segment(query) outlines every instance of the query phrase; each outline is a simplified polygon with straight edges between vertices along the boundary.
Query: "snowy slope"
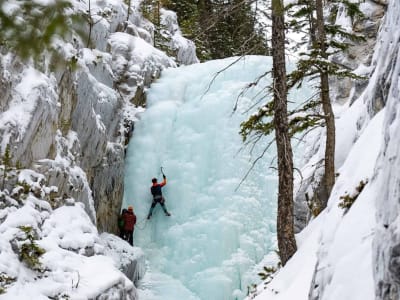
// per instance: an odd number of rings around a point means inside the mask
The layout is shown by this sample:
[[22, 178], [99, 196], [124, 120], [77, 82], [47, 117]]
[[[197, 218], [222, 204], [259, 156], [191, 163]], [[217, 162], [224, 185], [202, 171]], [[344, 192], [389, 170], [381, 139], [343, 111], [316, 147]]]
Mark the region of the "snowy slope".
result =
[[[133, 283], [143, 276], [144, 266], [143, 252], [138, 248], [133, 248], [117, 237], [100, 231], [116, 232], [122, 199], [125, 147], [138, 112], [143, 111], [143, 92], [164, 68], [197, 62], [194, 44], [182, 37], [172, 12], [164, 11], [167, 41], [178, 57], [171, 57], [153, 46], [154, 25], [144, 18], [139, 11], [140, 1], [128, 1], [131, 5], [129, 16], [127, 2], [122, 0], [91, 1], [87, 0], [71, 1], [73, 11], [90, 17], [94, 23], [88, 49], [86, 40], [74, 31], [64, 40], [57, 36], [52, 39], [53, 47], [69, 62], [51, 71], [48, 67], [57, 58], [46, 52], [37, 62], [21, 60], [1, 46], [0, 63], [0, 184], [0, 299], [137, 299], [136, 289]], [[89, 22], [75, 24], [84, 32], [89, 32]], [[3, 160], [9, 148], [10, 160]], [[11, 7], [18, 9], [17, 0]]]
[[[297, 237], [299, 249], [286, 266], [277, 273], [273, 281], [265, 287], [260, 285], [256, 292], [248, 298], [260, 300], [325, 299], [363, 300], [368, 299], [399, 299], [397, 265], [399, 228], [398, 223], [399, 175], [399, 129], [398, 122], [400, 86], [399, 74], [400, 56], [400, 12], [398, 0], [388, 1], [387, 12], [383, 21], [370, 66], [362, 66], [364, 74], [368, 74], [370, 78], [367, 86], [355, 102], [341, 107], [336, 107], [337, 115], [337, 155], [336, 160], [339, 174], [326, 209], [303, 230]], [[338, 206], [341, 196], [357, 194], [356, 188], [360, 181], [368, 182], [351, 207], [347, 212]], [[378, 104], [383, 102], [385, 108], [374, 114], [379, 108]]]
[[[19, 182], [32, 180], [38, 184], [39, 198], [31, 193], [23, 197], [9, 196], [7, 192], [1, 192], [2, 203], [0, 207], [0, 217], [2, 221], [0, 225], [0, 264], [1, 290], [0, 299], [41, 299], [69, 297], [69, 299], [85, 299], [108, 295], [112, 299], [136, 299], [136, 290], [131, 280], [120, 271], [122, 265], [127, 265], [127, 262], [122, 262], [123, 255], [116, 256], [123, 248], [129, 261], [139, 260], [143, 255], [140, 249], [133, 249], [125, 242], [113, 236], [114, 244], [109, 244], [110, 237], [99, 235], [96, 228], [85, 211], [83, 203], [74, 203], [73, 199], [68, 199], [68, 205], [53, 209], [48, 198], [48, 193], [57, 187], [47, 187], [41, 175], [30, 170], [22, 170], [19, 176]], [[42, 253], [38, 255], [37, 248], [41, 249]], [[119, 293], [120, 297], [112, 296]]]

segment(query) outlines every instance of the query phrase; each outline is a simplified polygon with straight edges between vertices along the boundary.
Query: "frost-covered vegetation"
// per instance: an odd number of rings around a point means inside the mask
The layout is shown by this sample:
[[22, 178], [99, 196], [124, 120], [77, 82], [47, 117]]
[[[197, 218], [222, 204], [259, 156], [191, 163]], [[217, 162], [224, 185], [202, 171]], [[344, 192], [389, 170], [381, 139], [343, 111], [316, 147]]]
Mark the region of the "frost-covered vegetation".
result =
[[[396, 264], [398, 242], [394, 242], [398, 236], [398, 188], [398, 151], [400, 142], [396, 133], [399, 121], [394, 115], [399, 109], [399, 59], [400, 33], [398, 27], [400, 17], [398, 1], [388, 1], [385, 18], [379, 21], [387, 4], [379, 2], [367, 1], [361, 4], [361, 8], [365, 15], [364, 21], [369, 20], [363, 30], [360, 23], [355, 25], [338, 10], [336, 21], [352, 30], [369, 32], [364, 36], [370, 39], [374, 29], [379, 29], [375, 46], [371, 47], [372, 40], [356, 45], [351, 46], [348, 52], [337, 54], [333, 58], [354, 69], [355, 72], [368, 78], [349, 89], [345, 88], [350, 82], [332, 80], [334, 89], [333, 93], [337, 141], [335, 161], [337, 170], [335, 183], [326, 207], [317, 217], [309, 216], [311, 223], [295, 236], [299, 249], [285, 267], [279, 270], [272, 281], [266, 286], [261, 285], [251, 295], [250, 299], [325, 299], [350, 299], [354, 300], [377, 299], [398, 299], [395, 269]], [[315, 179], [324, 149], [320, 146], [325, 140], [324, 131], [315, 130], [308, 136], [305, 149], [305, 163], [302, 169], [302, 177], [297, 177], [298, 201], [304, 199], [301, 194], [318, 192], [315, 183], [308, 184], [310, 178]], [[365, 51], [368, 44], [372, 52]]]
[[133, 248], [116, 236], [106, 234], [101, 231], [117, 232], [117, 218], [121, 205], [125, 149], [138, 113], [144, 110], [144, 92], [164, 68], [197, 62], [193, 43], [181, 36], [173, 11], [163, 10], [166, 25], [164, 45], [171, 56], [153, 46], [155, 25], [141, 15], [140, 1], [75, 1], [8, 1], [0, 7], [1, 32], [0, 37], [0, 112], [0, 292], [5, 299], [90, 299], [100, 297], [111, 299], [136, 299], [136, 290], [133, 283], [143, 276], [144, 266], [143, 254], [139, 248]]
[[[0, 11], [1, 28], [0, 41], [0, 299], [138, 299], [135, 284], [143, 278], [146, 267], [143, 251], [106, 232], [116, 232], [123, 191], [125, 152], [135, 124], [146, 109], [146, 93], [150, 85], [165, 69], [198, 62], [194, 43], [183, 37], [182, 33], [194, 38], [203, 59], [246, 53], [270, 53], [270, 48], [264, 46], [264, 31], [257, 31], [256, 21], [259, 1], [199, 1], [194, 5], [188, 1], [71, 0], [67, 1], [3, 1]], [[182, 287], [180, 280], [204, 297], [243, 299], [251, 274], [247, 271], [254, 268], [265, 282], [260, 285], [250, 284], [247, 288], [249, 298], [276, 300], [336, 299], [400, 299], [399, 252], [399, 141], [400, 8], [397, 0], [367, 0], [359, 4], [363, 15], [355, 14], [353, 1], [329, 1], [340, 4], [321, 8], [316, 14], [326, 13], [329, 24], [325, 29], [340, 30], [340, 39], [326, 41], [314, 22], [308, 23], [313, 44], [297, 44], [312, 61], [303, 66], [303, 73], [313, 76], [335, 66], [352, 71], [344, 78], [329, 77], [330, 99], [334, 114], [309, 106], [319, 119], [309, 119], [310, 115], [296, 114], [292, 121], [304, 120], [294, 131], [307, 131], [298, 148], [304, 154], [296, 166], [294, 216], [298, 250], [285, 253], [284, 268], [276, 268], [275, 256], [270, 265], [263, 265], [268, 259], [262, 259], [266, 228], [274, 230], [271, 220], [258, 219], [268, 225], [259, 225], [249, 217], [233, 220], [223, 216], [218, 224], [228, 223], [227, 231], [217, 232], [232, 238], [224, 252], [222, 238], [210, 242], [210, 235], [193, 236], [193, 232], [202, 232], [201, 224], [213, 229], [214, 218], [190, 219], [191, 223], [185, 227], [182, 215], [198, 211], [185, 202], [187, 210], [176, 218], [183, 223], [162, 229], [178, 244], [187, 228], [194, 247], [175, 248], [148, 246], [158, 268], [166, 265], [179, 280], [160, 272], [148, 272], [142, 287], [144, 297], [153, 297], [154, 283], [159, 283], [163, 300], [186, 295], [196, 298], [191, 290]], [[192, 174], [193, 164], [199, 159], [194, 148], [186, 148], [170, 139], [171, 146], [178, 146], [178, 162], [170, 165], [173, 169], [183, 163], [179, 156], [189, 155], [188, 163], [176, 178], [193, 177], [194, 183], [189, 187], [183, 184], [181, 201], [188, 201], [205, 162], [201, 164], [198, 173]], [[221, 171], [224, 178], [222, 167], [209, 176], [200, 177], [209, 190], [199, 199], [216, 214], [211, 196], [223, 197], [220, 186], [232, 186], [234, 180], [214, 186], [207, 180]], [[335, 155], [331, 155], [330, 182], [326, 183], [326, 124], [328, 117], [335, 122]], [[251, 197], [232, 194], [222, 211], [233, 204], [241, 209], [246, 202], [254, 208], [253, 196], [259, 193], [251, 185]], [[186, 266], [193, 267], [198, 260], [203, 265], [216, 261], [223, 267], [218, 269], [211, 265], [191, 279], [180, 264], [184, 256]], [[183, 132], [182, 136], [192, 141], [202, 137], [200, 129], [212, 122], [213, 112], [200, 117], [198, 131]], [[178, 107], [175, 93], [203, 97], [204, 92], [196, 81], [189, 93], [185, 88], [172, 91], [172, 107]], [[204, 150], [206, 163], [229, 153], [224, 142], [219, 157]], [[179, 133], [185, 126], [176, 127], [178, 114], [171, 114], [171, 132]], [[238, 171], [231, 158], [224, 159], [232, 174]], [[237, 239], [234, 233], [250, 227], [251, 232]], [[161, 231], [147, 227], [148, 237], [159, 236]], [[349, 38], [354, 33], [365, 37], [362, 42]], [[224, 126], [211, 131], [217, 140]], [[315, 1], [299, 1], [309, 10]], [[211, 254], [205, 255], [199, 250], [204, 244]], [[165, 134], [161, 125], [155, 129], [156, 134]], [[312, 20], [315, 12], [302, 10]], [[155, 113], [159, 119], [165, 116], [161, 109]], [[188, 119], [196, 121], [191, 115], [195, 110], [189, 109]], [[289, 23], [281, 22], [281, 34]], [[139, 210], [145, 211], [147, 206], [142, 202]], [[225, 85], [220, 92], [234, 89]], [[329, 89], [321, 85], [321, 95]], [[180, 288], [172, 290], [164, 282]], [[212, 255], [223, 252], [219, 260]], [[320, 25], [324, 18], [316, 18]]]

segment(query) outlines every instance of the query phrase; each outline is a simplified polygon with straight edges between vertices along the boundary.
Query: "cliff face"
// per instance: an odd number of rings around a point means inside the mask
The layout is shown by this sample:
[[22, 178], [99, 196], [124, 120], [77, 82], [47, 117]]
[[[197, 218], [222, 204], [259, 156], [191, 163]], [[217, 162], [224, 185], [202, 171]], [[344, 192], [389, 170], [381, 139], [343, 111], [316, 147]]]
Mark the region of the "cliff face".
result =
[[[377, 222], [373, 246], [376, 293], [376, 299], [400, 299], [400, 270], [399, 266], [400, 248], [399, 202], [400, 196], [400, 138], [399, 134], [400, 126], [400, 13], [400, 5], [398, 1], [389, 1], [386, 15], [378, 41], [378, 45], [374, 61], [375, 71], [373, 76], [375, 84], [371, 86], [371, 91], [377, 91], [371, 95], [382, 95], [386, 108], [383, 143], [376, 167], [375, 180], [379, 186], [379, 192], [376, 196]], [[397, 30], [389, 30], [393, 28]]]
[[[90, 44], [74, 31], [66, 41], [56, 37], [53, 46], [65, 60], [65, 64], [56, 64], [54, 70], [49, 68], [56, 58], [53, 53], [44, 53], [38, 62], [24, 62], [4, 48], [0, 51], [0, 151], [2, 159], [0, 178], [0, 278], [0, 294], [6, 291], [11, 298], [19, 293], [21, 287], [35, 299], [68, 295], [92, 298], [100, 297], [110, 299], [136, 299], [136, 289], [130, 280], [136, 280], [143, 275], [144, 259], [140, 249], [131, 247], [117, 238], [98, 234], [104, 231], [117, 233], [117, 217], [120, 211], [123, 191], [125, 150], [138, 113], [144, 110], [145, 100], [144, 91], [164, 68], [197, 62], [193, 43], [181, 37], [173, 13], [166, 11], [169, 27], [174, 31], [169, 34], [166, 47], [171, 47], [178, 56], [172, 57], [153, 47], [154, 25], [143, 18], [139, 12], [139, 2], [133, 0], [128, 19], [127, 5], [122, 1], [90, 1], [73, 1], [73, 10], [82, 14], [90, 14], [93, 21]], [[41, 260], [32, 272], [32, 266], [20, 261], [25, 244], [41, 246], [45, 253], [34, 252]], [[104, 278], [97, 278], [95, 269], [100, 269], [109, 274]], [[83, 32], [89, 32], [89, 23], [80, 25]], [[70, 266], [64, 265], [60, 255], [69, 260]], [[47, 280], [52, 288], [46, 289], [42, 283]], [[63, 281], [57, 277], [59, 272], [65, 272]], [[80, 283], [78, 277], [85, 281], [87, 285]], [[34, 288], [23, 288], [33, 283]], [[71, 280], [75, 282], [71, 291]]]
[[[338, 171], [343, 164], [352, 146], [368, 123], [370, 119], [384, 107], [387, 96], [387, 86], [379, 86], [379, 81], [370, 84], [370, 75], [373, 71], [377, 53], [375, 48], [378, 38], [378, 33], [381, 27], [386, 8], [385, 2], [368, 0], [359, 5], [364, 17], [352, 20], [347, 14], [343, 6], [336, 14], [336, 19], [335, 23], [341, 26], [346, 30], [361, 36], [366, 40], [357, 42], [353, 41], [347, 41], [351, 46], [344, 52], [338, 53], [332, 56], [332, 60], [351, 70], [356, 74], [365, 77], [365, 79], [355, 80], [348, 78], [338, 78], [330, 77], [330, 95], [335, 115], [335, 119], [339, 119], [348, 106], [353, 105], [355, 101], [361, 97], [366, 104], [365, 110], [359, 115], [354, 115], [355, 128], [347, 129], [337, 126], [337, 133], [335, 167]], [[304, 156], [301, 160], [302, 172], [302, 178], [296, 178], [297, 189], [295, 201], [295, 231], [299, 233], [320, 210], [319, 206], [322, 202], [325, 206], [328, 199], [322, 183], [324, 172], [323, 166], [325, 146], [325, 133], [323, 129], [312, 132], [307, 136]], [[352, 136], [352, 140], [345, 134], [340, 130], [347, 130]], [[326, 9], [327, 17], [329, 12], [329, 5]], [[367, 100], [365, 94], [372, 97]]]
[[[337, 158], [339, 175], [326, 212], [322, 217], [325, 222], [335, 214], [333, 204], [342, 201], [344, 195], [357, 194], [355, 202], [343, 217], [338, 217], [334, 226], [324, 224], [325, 229], [321, 230], [320, 243], [317, 255], [317, 259], [310, 290], [309, 299], [332, 299], [336, 298], [363, 299], [400, 299], [399, 284], [400, 273], [399, 262], [400, 234], [398, 220], [399, 215], [400, 183], [399, 137], [400, 89], [400, 7], [398, 1], [388, 1], [384, 17], [380, 26], [372, 57], [358, 69], [363, 70], [368, 80], [357, 98], [357, 93], [353, 93], [355, 101], [351, 101], [338, 120], [338, 154]], [[353, 181], [353, 186], [357, 186], [355, 180], [366, 183], [365, 188], [358, 193], [342, 187]], [[347, 181], [340, 180], [344, 175]], [[339, 284], [346, 285], [340, 288]]]
[[[367, 19], [365, 30], [367, 36], [370, 28], [379, 28], [375, 45], [367, 51], [370, 40], [357, 51], [356, 45], [351, 51], [360, 63], [355, 70], [358, 74], [366, 76], [369, 80], [349, 85], [345, 82], [337, 82], [334, 90], [336, 102], [335, 106], [337, 135], [336, 156], [337, 178], [326, 208], [297, 235], [299, 249], [292, 258], [266, 288], [259, 287], [256, 299], [300, 299], [325, 300], [348, 299], [356, 300], [399, 299], [400, 267], [399, 263], [400, 249], [399, 205], [400, 193], [400, 149], [399, 131], [400, 127], [400, 6], [397, 0], [386, 1], [367, 1], [362, 4], [369, 15], [379, 17], [384, 11], [384, 15], [378, 27]], [[324, 132], [315, 133], [305, 153], [309, 154], [303, 172], [304, 179], [315, 174], [314, 164], [318, 162], [322, 153], [319, 138], [323, 144]], [[343, 63], [354, 63], [345, 59]]]
[[[1, 56], [1, 68], [0, 89], [2, 91], [0, 124], [1, 148], [3, 154], [7, 144], [11, 147], [13, 163], [19, 162], [23, 168], [31, 168], [45, 175], [50, 184], [58, 187], [58, 193], [54, 196], [61, 204], [63, 198], [71, 197], [85, 204], [86, 211], [101, 231], [117, 232], [116, 219], [120, 209], [123, 190], [124, 151], [136, 114], [141, 109], [136, 106], [144, 104], [144, 90], [159, 74], [163, 68], [176, 66], [176, 61], [152, 46], [153, 25], [141, 17], [134, 6], [127, 22], [127, 7], [121, 2], [111, 2], [103, 1], [91, 6], [91, 13], [97, 19], [92, 31], [91, 48], [84, 48], [84, 43], [79, 41], [78, 36], [73, 36], [70, 41], [58, 41], [58, 46], [67, 60], [76, 60], [76, 67], [64, 66], [55, 72], [41, 72], [28, 64], [23, 63], [10, 53]], [[171, 37], [171, 43], [180, 53], [178, 62], [183, 64], [196, 62], [195, 49], [192, 43], [180, 37], [181, 43], [178, 48]], [[74, 8], [82, 13], [86, 11], [88, 3], [76, 2]], [[176, 39], [176, 20], [169, 18], [168, 23]], [[43, 59], [46, 66], [47, 57], [44, 53]], [[106, 14], [107, 18], [97, 17]], [[171, 25], [175, 20], [175, 28]], [[87, 33], [89, 28], [83, 28]]]

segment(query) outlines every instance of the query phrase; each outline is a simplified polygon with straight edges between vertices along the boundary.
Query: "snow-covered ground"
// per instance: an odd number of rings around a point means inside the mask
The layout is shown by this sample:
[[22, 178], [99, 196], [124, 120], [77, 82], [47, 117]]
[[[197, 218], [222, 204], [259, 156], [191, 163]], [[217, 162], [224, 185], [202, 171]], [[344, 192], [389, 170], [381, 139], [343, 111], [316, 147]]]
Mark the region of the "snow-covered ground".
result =
[[[262, 285], [248, 298], [259, 300], [302, 300], [311, 299], [332, 300], [343, 299], [347, 300], [399, 299], [397, 263], [398, 231], [399, 167], [398, 153], [400, 143], [398, 132], [398, 118], [400, 89], [399, 78], [400, 13], [398, 1], [389, 0], [386, 15], [382, 23], [370, 65], [362, 65], [355, 71], [370, 78], [368, 83], [359, 97], [342, 105], [334, 105], [337, 131], [336, 162], [338, 176], [326, 209], [305, 228], [297, 237], [299, 249], [285, 267], [276, 274], [274, 280], [267, 285]], [[353, 196], [358, 195], [354, 203], [348, 211], [338, 207], [346, 195]], [[367, 16], [375, 15], [376, 11], [372, 8], [377, 4], [368, 1], [361, 6]], [[312, 152], [311, 159], [302, 171], [306, 171], [321, 158], [321, 154]], [[367, 183], [361, 192], [357, 191], [361, 182]], [[349, 20], [339, 16], [339, 20], [345, 25]]]
[[[372, 120], [352, 148], [343, 165], [338, 171], [339, 175], [331, 195], [328, 207], [297, 236], [297, 240], [299, 249], [285, 267], [276, 274], [276, 278], [264, 289], [263, 285], [259, 286], [258, 295], [255, 299], [275, 299], [279, 300], [288, 299], [309, 299], [310, 289], [317, 299], [349, 299], [360, 300], [375, 299], [374, 292], [373, 269], [373, 252], [372, 243], [376, 224], [375, 217], [375, 200], [380, 191], [378, 186], [371, 184], [374, 174], [374, 168], [382, 142], [382, 130], [385, 111], [381, 110]], [[348, 212], [339, 206], [341, 196], [357, 194], [356, 188], [362, 181], [369, 182], [362, 191]], [[315, 271], [319, 273], [318, 280], [311, 285]]]
[[[54, 35], [51, 45], [66, 62], [49, 71], [49, 67], [54, 61], [53, 52], [45, 52], [38, 61], [22, 61], [2, 46], [0, 57], [0, 177], [0, 299], [93, 299], [97, 297], [104, 299], [137, 299], [136, 288], [132, 282], [143, 276], [144, 266], [143, 251], [110, 234], [99, 234], [98, 230], [117, 231], [117, 217], [121, 203], [124, 161], [124, 147], [137, 113], [144, 109], [137, 106], [144, 90], [164, 68], [197, 62], [194, 44], [181, 36], [174, 12], [162, 10], [161, 14], [167, 46], [177, 57], [171, 57], [153, 46], [155, 26], [143, 17], [139, 11], [140, 1], [129, 1], [131, 7], [128, 12], [127, 1], [119, 0], [96, 1], [73, 0], [67, 13], [78, 13], [94, 21], [89, 42], [75, 31], [89, 32], [89, 22], [74, 23], [65, 39]], [[17, 18], [23, 16], [21, 1], [9, 1], [10, 6], [0, 6], [1, 13], [15, 12]], [[5, 169], [3, 162], [6, 149], [10, 149], [10, 158]]]
[[[51, 298], [87, 299], [99, 296], [111, 299], [135, 299], [137, 292], [132, 282], [146, 274], [139, 284], [138, 294], [141, 300], [212, 299], [241, 299], [246, 295], [248, 286], [259, 281], [257, 274], [263, 265], [277, 263], [270, 253], [275, 249], [275, 177], [268, 170], [273, 154], [268, 152], [239, 189], [235, 189], [255, 158], [262, 152], [265, 143], [257, 146], [252, 155], [240, 149], [239, 125], [252, 111], [246, 111], [258, 98], [265, 82], [246, 92], [240, 100], [238, 111], [232, 115], [233, 106], [243, 87], [270, 68], [269, 58], [246, 58], [218, 76], [207, 91], [214, 74], [233, 60], [229, 59], [167, 71], [150, 90], [148, 111], [140, 115], [129, 150], [124, 205], [133, 204], [139, 219], [134, 238], [135, 249], [111, 234], [99, 234], [96, 228], [96, 213], [107, 215], [108, 201], [96, 211], [87, 173], [83, 171], [106, 161], [110, 153], [122, 148], [123, 124], [116, 124], [120, 117], [133, 121], [142, 110], [128, 102], [166, 66], [197, 62], [192, 43], [181, 36], [174, 13], [162, 10], [162, 21], [168, 31], [170, 49], [177, 50], [175, 61], [152, 46], [153, 25], [141, 17], [137, 10], [140, 1], [132, 1], [133, 13], [125, 32], [114, 32], [126, 19], [126, 3], [114, 1], [93, 1], [90, 12], [96, 24], [93, 29], [93, 49], [85, 49], [75, 43], [54, 39], [67, 58], [77, 57], [79, 76], [68, 78], [79, 85], [56, 86], [62, 74], [43, 73], [28, 65], [24, 67], [10, 54], [1, 53], [2, 81], [7, 98], [0, 116], [1, 149], [3, 154], [7, 144], [12, 144], [12, 152], [28, 169], [13, 170], [6, 187], [18, 182], [18, 188], [0, 192], [0, 299], [45, 299]], [[400, 13], [398, 0], [390, 0], [386, 19], [370, 66], [359, 66], [358, 73], [372, 75], [365, 91], [352, 105], [336, 106], [338, 135], [336, 160], [339, 174], [326, 210], [297, 236], [299, 250], [283, 269], [279, 270], [271, 284], [261, 284], [251, 297], [262, 300], [342, 299], [347, 300], [375, 299], [375, 290], [384, 300], [389, 290], [394, 296], [398, 279], [390, 264], [397, 262], [399, 177], [398, 139], [399, 89], [399, 27]], [[158, 207], [152, 219], [145, 221], [151, 200], [149, 190], [151, 177], [160, 177], [161, 165], [168, 176], [168, 183], [164, 190], [172, 217], [166, 218]], [[361, 181], [368, 182], [349, 211], [337, 207], [343, 195], [354, 196]], [[107, 190], [122, 173], [115, 172], [113, 178], [101, 173], [97, 185]], [[88, 1], [73, 1], [74, 9], [84, 12], [88, 10]], [[387, 103], [388, 107], [375, 114], [376, 108]], [[105, 170], [115, 167], [115, 155]], [[348, 26], [348, 20], [339, 15], [339, 21]], [[116, 107], [121, 108], [118, 118], [113, 118]], [[126, 275], [135, 261], [136, 271]], [[124, 104], [117, 103], [122, 89]], [[96, 144], [105, 146], [100, 156]], [[121, 90], [112, 90], [116, 80]], [[120, 133], [116, 141], [111, 139], [116, 132]], [[77, 99], [67, 98], [76, 92]], [[363, 8], [368, 11], [371, 6], [370, 2]]]
[[[114, 299], [111, 295], [116, 292], [124, 295], [124, 299], [135, 299], [136, 289], [131, 280], [126, 277], [119, 269], [128, 263], [121, 260], [125, 257], [130, 261], [139, 260], [143, 254], [139, 249], [133, 248], [124, 241], [114, 236], [104, 235], [99, 236], [96, 228], [86, 213], [82, 203], [74, 203], [73, 199], [69, 199], [68, 205], [53, 210], [48, 202], [39, 199], [33, 195], [29, 195], [22, 203], [2, 193], [3, 204], [10, 204], [5, 208], [0, 209], [2, 222], [0, 226], [0, 272], [4, 294], [0, 294], [0, 299], [32, 299], [36, 300], [53, 298], [84, 299], [94, 298], [102, 294], [107, 295]], [[37, 252], [37, 248], [41, 249], [41, 253]], [[124, 257], [121, 252], [125, 253]]]

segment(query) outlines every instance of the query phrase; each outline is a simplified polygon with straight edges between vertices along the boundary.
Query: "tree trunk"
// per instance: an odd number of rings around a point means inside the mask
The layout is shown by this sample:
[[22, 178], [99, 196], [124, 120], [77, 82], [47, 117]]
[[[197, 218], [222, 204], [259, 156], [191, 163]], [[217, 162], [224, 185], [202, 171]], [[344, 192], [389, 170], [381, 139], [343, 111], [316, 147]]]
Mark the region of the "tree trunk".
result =
[[128, 0], [127, 7], [128, 5], [127, 16], [127, 21], [126, 19], [127, 23], [129, 20], [131, 8], [131, 0]]
[[288, 128], [287, 95], [286, 70], [285, 61], [285, 38], [284, 15], [284, 8], [282, 0], [272, 0], [272, 45], [273, 67], [273, 82], [274, 104], [274, 123], [277, 148], [279, 181], [278, 194], [277, 236], [278, 240], [279, 254], [283, 266], [297, 250], [294, 234], [293, 205], [293, 157]]
[[[328, 70], [321, 70], [320, 74], [321, 90], [321, 99], [323, 110], [325, 116], [326, 132], [325, 166], [325, 174], [324, 179], [326, 191], [329, 199], [329, 197], [335, 181], [335, 167], [334, 163], [335, 153], [335, 124], [334, 115], [329, 94], [329, 85]], [[317, 28], [317, 36], [321, 52], [322, 59], [328, 59], [326, 48], [326, 36], [325, 32], [322, 0], [316, 0]], [[323, 208], [327, 207], [325, 202], [325, 204]]]

